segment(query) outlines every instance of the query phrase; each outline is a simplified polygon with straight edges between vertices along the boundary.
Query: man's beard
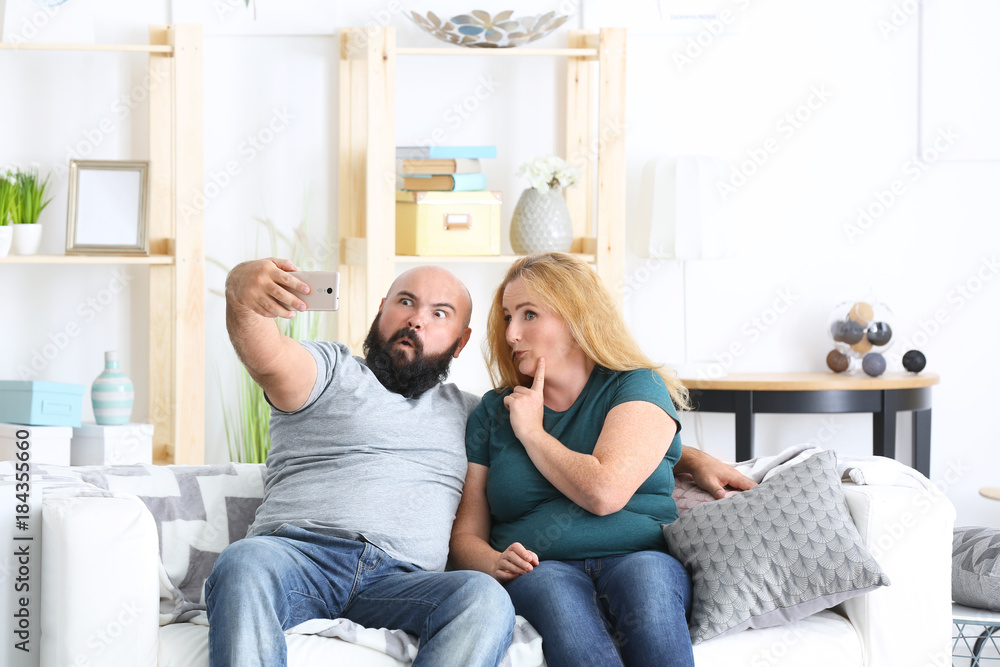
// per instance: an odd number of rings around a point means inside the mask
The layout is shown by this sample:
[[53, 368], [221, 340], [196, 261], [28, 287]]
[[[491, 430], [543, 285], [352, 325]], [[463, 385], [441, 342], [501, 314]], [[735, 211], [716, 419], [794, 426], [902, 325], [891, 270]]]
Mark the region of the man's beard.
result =
[[[450, 349], [438, 355], [427, 356], [423, 355], [423, 346], [414, 329], [407, 327], [400, 329], [386, 343], [381, 340], [378, 329], [380, 313], [375, 319], [364, 342], [363, 349], [367, 366], [386, 389], [402, 395], [407, 398], [416, 398], [447, 378], [451, 361], [460, 341], [457, 339]], [[413, 360], [407, 361], [405, 351], [391, 349], [394, 343], [405, 338], [411, 343], [413, 351]]]

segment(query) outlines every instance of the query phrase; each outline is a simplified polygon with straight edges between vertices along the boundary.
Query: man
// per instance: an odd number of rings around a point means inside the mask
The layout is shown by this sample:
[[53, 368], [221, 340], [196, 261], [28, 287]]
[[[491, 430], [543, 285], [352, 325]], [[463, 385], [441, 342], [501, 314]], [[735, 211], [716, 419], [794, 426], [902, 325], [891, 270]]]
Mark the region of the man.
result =
[[[223, 551], [205, 587], [210, 626], [211, 665], [286, 665], [285, 630], [311, 618], [346, 618], [365, 626], [402, 629], [420, 637], [416, 665], [498, 665], [508, 647], [515, 619], [507, 593], [494, 578], [476, 571], [444, 572], [450, 532], [467, 470], [464, 441], [466, 419], [479, 399], [441, 381], [470, 338], [471, 297], [463, 284], [447, 270], [429, 266], [408, 270], [393, 282], [365, 341], [363, 361], [339, 343], [297, 342], [280, 334], [273, 320], [306, 309], [298, 294], [308, 293], [308, 286], [287, 272], [298, 270], [290, 261], [272, 258], [239, 264], [227, 279], [227, 328], [237, 353], [273, 407], [265, 496], [247, 536]], [[720, 494], [727, 483], [741, 487], [754, 484], [726, 465], [687, 449], [677, 468], [694, 473], [699, 484]]]
[[352, 357], [345, 345], [296, 341], [280, 335], [273, 319], [306, 309], [297, 295], [309, 287], [286, 272], [298, 270], [287, 260], [270, 259], [243, 263], [232, 270], [227, 281], [227, 327], [237, 353], [272, 405], [271, 440], [264, 499], [246, 538], [229, 546], [221, 555], [205, 587], [210, 627], [210, 661], [213, 666], [286, 665], [285, 630], [311, 618], [346, 618], [365, 626], [399, 628], [420, 637], [417, 665], [497, 665], [511, 642], [514, 612], [504, 588], [488, 575], [472, 572], [443, 572], [451, 529], [467, 467], [464, 446], [465, 421], [478, 399], [442, 382], [452, 358], [457, 357], [470, 338], [471, 299], [465, 287], [445, 269], [424, 266], [404, 273], [393, 283], [365, 342], [366, 362]]

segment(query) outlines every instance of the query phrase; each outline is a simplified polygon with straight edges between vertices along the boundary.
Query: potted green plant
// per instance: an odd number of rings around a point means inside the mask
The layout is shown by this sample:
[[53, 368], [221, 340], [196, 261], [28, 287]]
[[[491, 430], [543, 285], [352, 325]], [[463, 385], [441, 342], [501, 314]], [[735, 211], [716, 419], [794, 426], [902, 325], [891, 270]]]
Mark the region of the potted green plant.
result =
[[40, 177], [37, 168], [33, 167], [27, 170], [17, 170], [14, 178], [17, 188], [17, 203], [12, 215], [13, 229], [13, 248], [16, 255], [31, 255], [36, 253], [40, 244], [42, 228], [38, 221], [41, 213], [51, 200], [45, 198], [49, 180], [48, 175], [43, 181]]
[[0, 172], [0, 257], [7, 256], [11, 248], [13, 233], [12, 215], [17, 203], [17, 185], [13, 172]]

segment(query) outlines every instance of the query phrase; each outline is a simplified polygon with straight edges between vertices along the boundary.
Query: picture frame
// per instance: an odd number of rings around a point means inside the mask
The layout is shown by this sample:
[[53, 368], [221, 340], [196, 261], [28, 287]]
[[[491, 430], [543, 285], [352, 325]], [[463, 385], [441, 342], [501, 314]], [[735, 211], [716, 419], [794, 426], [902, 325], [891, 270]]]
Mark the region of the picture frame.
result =
[[148, 255], [149, 161], [71, 160], [69, 170], [69, 191], [66, 248], [66, 254], [85, 254]]

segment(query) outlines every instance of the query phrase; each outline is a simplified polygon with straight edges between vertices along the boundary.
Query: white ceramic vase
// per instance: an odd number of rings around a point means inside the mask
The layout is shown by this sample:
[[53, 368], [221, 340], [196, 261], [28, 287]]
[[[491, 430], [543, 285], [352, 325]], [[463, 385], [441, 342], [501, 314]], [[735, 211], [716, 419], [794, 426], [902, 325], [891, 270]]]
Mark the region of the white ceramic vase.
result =
[[13, 229], [13, 252], [17, 255], [33, 255], [37, 253], [41, 242], [42, 225], [38, 223], [31, 224], [18, 224], [12, 225]]
[[7, 224], [9, 225], [0, 226], [0, 257], [6, 257], [9, 253], [11, 248], [13, 236], [13, 225]]
[[510, 240], [513, 251], [518, 254], [530, 254], [546, 252], [569, 252], [573, 241], [573, 227], [568, 208], [560, 188], [551, 188], [544, 192], [534, 188], [528, 188], [522, 192], [513, 213], [510, 231]]

